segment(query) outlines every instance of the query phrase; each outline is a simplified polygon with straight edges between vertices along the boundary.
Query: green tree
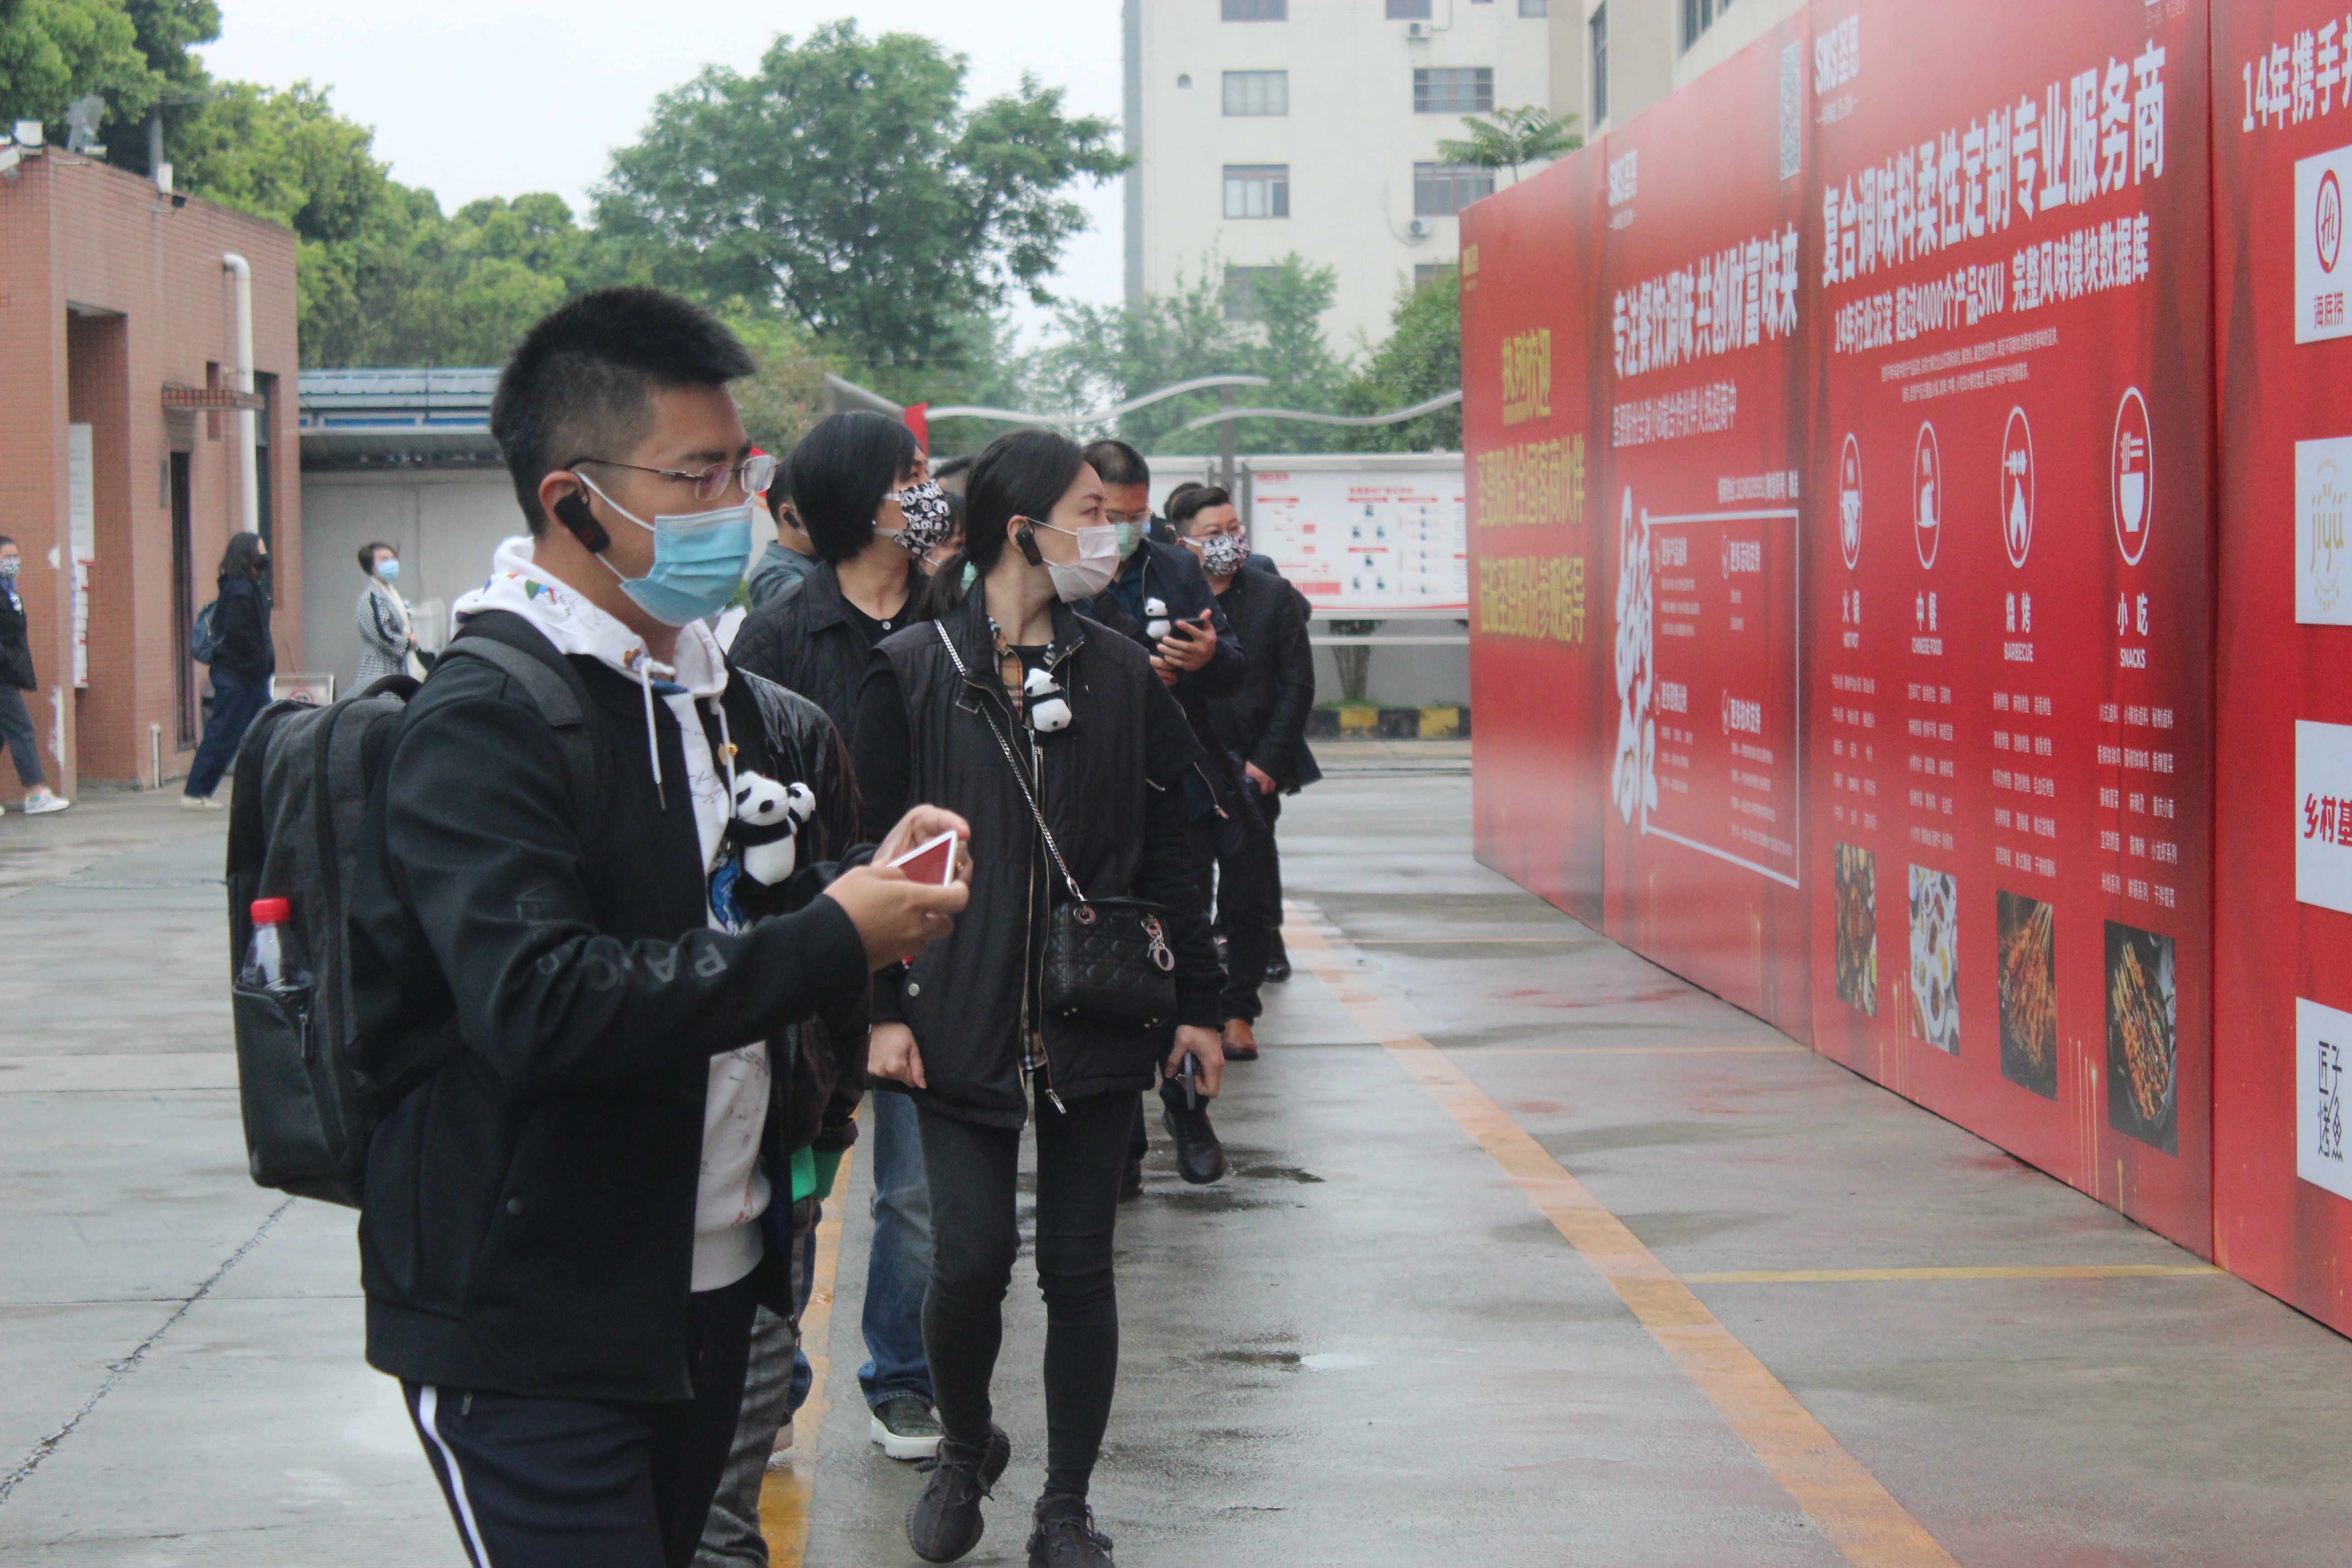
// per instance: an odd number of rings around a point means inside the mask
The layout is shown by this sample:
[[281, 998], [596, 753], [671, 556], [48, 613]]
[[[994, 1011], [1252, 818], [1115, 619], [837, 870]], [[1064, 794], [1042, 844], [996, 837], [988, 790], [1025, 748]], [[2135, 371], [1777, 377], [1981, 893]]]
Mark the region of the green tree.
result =
[[1497, 110], [1491, 121], [1464, 117], [1470, 134], [1466, 140], [1446, 139], [1438, 143], [1439, 157], [1454, 164], [1510, 169], [1516, 184], [1524, 164], [1555, 159], [1585, 145], [1583, 137], [1572, 129], [1576, 116], [1557, 117], [1539, 106], [1528, 105]]
[[[1399, 294], [1390, 335], [1370, 356], [1339, 397], [1339, 412], [1360, 416], [1381, 414], [1407, 407], [1461, 386], [1459, 274], [1449, 268], [1426, 283], [1407, 285]], [[1460, 451], [1462, 443], [1461, 408], [1457, 404], [1399, 424], [1343, 428], [1335, 445], [1343, 451]]]
[[[1214, 374], [1265, 374], [1271, 385], [1236, 391], [1241, 405], [1331, 412], [1347, 371], [1323, 335], [1319, 321], [1336, 296], [1336, 271], [1307, 263], [1294, 253], [1274, 267], [1251, 269], [1246, 297], [1216, 278], [1214, 258], [1205, 259], [1198, 280], [1133, 305], [1069, 307], [1060, 314], [1063, 339], [1038, 356], [1036, 394], [1056, 409], [1074, 411], [1121, 402], [1180, 382]], [[1208, 390], [1167, 400], [1128, 415], [1118, 422], [1117, 434], [1149, 451], [1171, 453], [1215, 451], [1222, 438], [1216, 426], [1187, 432], [1184, 423], [1220, 407], [1219, 394]], [[1243, 449], [1270, 453], [1317, 449], [1328, 445], [1328, 428], [1297, 421], [1244, 420], [1235, 431]]]
[[637, 144], [617, 151], [595, 205], [598, 229], [624, 243], [650, 243], [659, 275], [706, 295], [779, 307], [853, 361], [880, 366], [939, 362], [960, 321], [998, 308], [1016, 288], [1042, 304], [1052, 299], [1045, 285], [1066, 242], [1087, 225], [1085, 211], [1063, 194], [1079, 177], [1106, 178], [1125, 167], [1108, 119], [1066, 115], [1060, 92], [1025, 77], [1018, 92], [964, 108], [965, 60], [931, 40], [900, 33], [866, 38], [847, 20], [820, 26], [803, 44], [781, 35], [750, 76], [716, 65], [657, 100], [650, 128]]
[[42, 120], [53, 142], [63, 142], [67, 104], [93, 92], [106, 99], [113, 114], [142, 116], [164, 84], [142, 50], [139, 27], [121, 0], [0, 0], [0, 121]]

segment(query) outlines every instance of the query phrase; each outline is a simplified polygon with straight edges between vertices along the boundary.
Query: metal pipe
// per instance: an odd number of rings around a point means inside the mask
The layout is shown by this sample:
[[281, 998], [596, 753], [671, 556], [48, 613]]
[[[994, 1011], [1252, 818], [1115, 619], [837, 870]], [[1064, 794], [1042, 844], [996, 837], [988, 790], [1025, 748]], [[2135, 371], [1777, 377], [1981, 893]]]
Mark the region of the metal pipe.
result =
[[162, 766], [161, 727], [160, 722], [150, 722], [151, 752], [151, 787], [159, 791], [162, 786]]
[[[226, 252], [222, 257], [223, 267], [236, 278], [237, 392], [249, 396], [255, 390], [252, 315], [252, 272], [248, 261], [238, 253]], [[245, 532], [258, 532], [260, 527], [256, 413], [249, 408], [237, 409]]]

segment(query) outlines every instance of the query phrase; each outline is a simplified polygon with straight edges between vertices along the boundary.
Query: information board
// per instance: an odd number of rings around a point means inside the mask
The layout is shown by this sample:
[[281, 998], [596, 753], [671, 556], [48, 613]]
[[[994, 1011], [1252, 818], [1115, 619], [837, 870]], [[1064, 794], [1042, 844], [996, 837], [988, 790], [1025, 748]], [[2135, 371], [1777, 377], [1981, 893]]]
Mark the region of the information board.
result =
[[2343, 1261], [2352, 1249], [2352, 1164], [2344, 1140], [2344, 1067], [2352, 1041], [2352, 977], [2341, 960], [2352, 940], [2352, 698], [2341, 673], [2352, 655], [2345, 521], [2352, 475], [2352, 323], [2347, 316], [2342, 192], [2352, 180], [2352, 89], [2345, 8], [2284, 0], [2221, 0], [2214, 5], [2210, 118], [2216, 195], [2214, 310], [2221, 447], [2218, 684], [2214, 915], [2216, 1017], [2213, 1153], [2216, 1259], [2337, 1329], [2352, 1332], [2352, 1283]]
[[1321, 616], [1371, 617], [1401, 612], [1467, 612], [1465, 508], [1462, 473], [1455, 468], [1414, 470], [1275, 468], [1257, 465], [1279, 459], [1258, 459], [1251, 472], [1251, 531], [1254, 547], [1268, 554]]
[[1912, 0], [1812, 5], [1816, 188], [1805, 251], [1820, 291], [1821, 354], [1811, 454], [1813, 669], [1810, 710], [1814, 905], [1815, 1045], [2200, 1251], [2209, 1244], [2209, 582], [2210, 364], [2200, 321], [2210, 291], [2203, 7], [2129, 0], [1922, 5]]

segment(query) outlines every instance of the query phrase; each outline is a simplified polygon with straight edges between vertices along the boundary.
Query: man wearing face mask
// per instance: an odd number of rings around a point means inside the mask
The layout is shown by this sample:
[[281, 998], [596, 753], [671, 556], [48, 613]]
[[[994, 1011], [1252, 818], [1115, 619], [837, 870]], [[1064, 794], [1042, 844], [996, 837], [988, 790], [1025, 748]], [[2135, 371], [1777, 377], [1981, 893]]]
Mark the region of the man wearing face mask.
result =
[[962, 821], [917, 805], [871, 849], [759, 883], [730, 824], [738, 773], [846, 788], [804, 767], [807, 705], [757, 678], [731, 673], [702, 621], [733, 596], [751, 558], [751, 503], [773, 464], [753, 455], [726, 384], [753, 368], [734, 336], [700, 308], [647, 289], [616, 289], [578, 298], [534, 326], [502, 374], [490, 417], [530, 531], [499, 546], [488, 583], [457, 602], [458, 635], [393, 731], [369, 805], [369, 838], [351, 894], [357, 1071], [392, 1098], [372, 1141], [360, 1232], [369, 1363], [394, 1377], [471, 1562], [499, 1566], [690, 1563], [735, 1433], [754, 1302], [782, 1300], [760, 1224], [773, 1194], [780, 1087], [767, 1047], [794, 1023], [864, 997], [869, 974], [946, 934], [967, 893], [868, 864]]

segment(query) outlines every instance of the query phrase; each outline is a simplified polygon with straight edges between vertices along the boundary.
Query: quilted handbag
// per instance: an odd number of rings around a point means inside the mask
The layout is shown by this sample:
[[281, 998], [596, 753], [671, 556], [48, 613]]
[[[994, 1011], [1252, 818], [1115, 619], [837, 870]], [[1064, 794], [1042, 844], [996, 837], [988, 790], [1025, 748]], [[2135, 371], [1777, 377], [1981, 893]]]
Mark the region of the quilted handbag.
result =
[[[985, 703], [979, 710], [1012, 771], [1044, 843], [1071, 897], [1050, 912], [1040, 999], [1045, 1012], [1069, 1024], [1109, 1029], [1151, 1028], [1171, 1018], [1176, 1009], [1175, 957], [1168, 941], [1164, 911], [1155, 902], [1129, 898], [1087, 899], [1072, 875], [1037, 804], [1028, 775]], [[944, 626], [933, 624], [960, 675], [969, 675]]]

